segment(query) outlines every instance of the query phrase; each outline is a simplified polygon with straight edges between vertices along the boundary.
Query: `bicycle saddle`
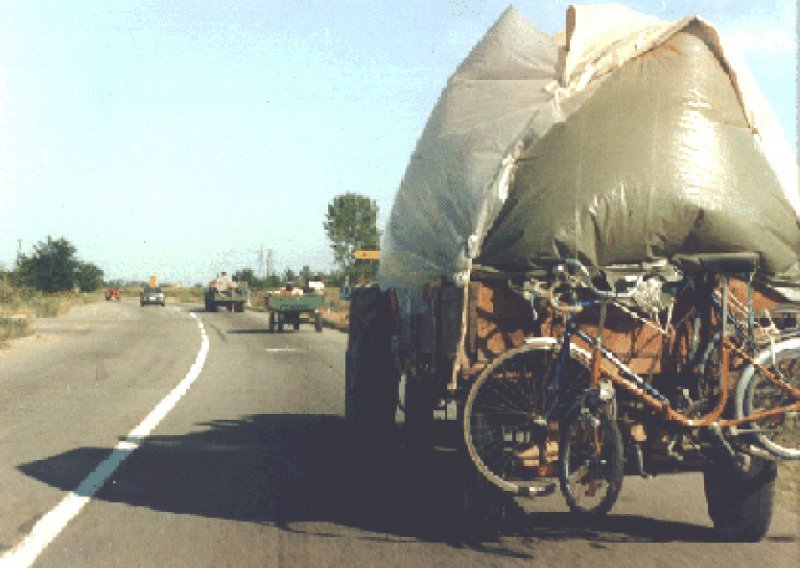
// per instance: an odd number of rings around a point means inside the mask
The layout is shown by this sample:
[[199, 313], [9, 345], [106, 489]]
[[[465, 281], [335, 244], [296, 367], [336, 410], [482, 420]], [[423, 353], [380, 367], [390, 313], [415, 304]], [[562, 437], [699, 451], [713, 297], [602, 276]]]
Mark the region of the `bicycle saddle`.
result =
[[694, 274], [702, 272], [706, 272], [724, 275], [735, 275], [755, 272], [759, 264], [759, 254], [752, 252], [736, 252], [734, 253], [714, 253], [680, 254], [672, 256], [672, 262], [685, 274]]

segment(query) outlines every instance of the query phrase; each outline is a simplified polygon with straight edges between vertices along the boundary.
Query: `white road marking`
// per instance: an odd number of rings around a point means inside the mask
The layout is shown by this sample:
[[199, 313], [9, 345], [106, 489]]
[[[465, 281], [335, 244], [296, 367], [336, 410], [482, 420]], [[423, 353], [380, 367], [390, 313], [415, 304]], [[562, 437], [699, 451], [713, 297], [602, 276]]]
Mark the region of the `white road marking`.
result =
[[268, 352], [272, 353], [291, 352], [296, 352], [303, 351], [302, 349], [290, 348], [266, 348], [265, 351]]
[[136, 450], [152, 431], [176, 405], [189, 389], [192, 384], [200, 375], [209, 351], [209, 340], [201, 320], [193, 313], [188, 314], [196, 320], [202, 338], [201, 347], [193, 364], [185, 377], [115, 448], [110, 455], [53, 509], [43, 516], [23, 540], [0, 557], [0, 568], [15, 568], [31, 566], [45, 549], [103, 486], [125, 460]]

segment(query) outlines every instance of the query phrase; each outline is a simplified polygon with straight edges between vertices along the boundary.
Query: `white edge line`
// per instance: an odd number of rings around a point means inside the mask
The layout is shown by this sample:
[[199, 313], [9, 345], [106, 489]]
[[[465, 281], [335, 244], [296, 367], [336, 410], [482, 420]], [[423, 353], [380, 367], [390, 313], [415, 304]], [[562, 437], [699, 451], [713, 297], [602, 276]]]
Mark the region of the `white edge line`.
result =
[[45, 549], [103, 486], [123, 462], [136, 450], [152, 431], [175, 406], [188, 390], [201, 373], [210, 348], [209, 340], [201, 320], [193, 313], [188, 314], [196, 320], [202, 338], [201, 347], [193, 364], [185, 377], [173, 389], [114, 449], [109, 456], [94, 469], [78, 486], [62, 499], [60, 503], [40, 519], [25, 538], [0, 557], [0, 568], [31, 566]]

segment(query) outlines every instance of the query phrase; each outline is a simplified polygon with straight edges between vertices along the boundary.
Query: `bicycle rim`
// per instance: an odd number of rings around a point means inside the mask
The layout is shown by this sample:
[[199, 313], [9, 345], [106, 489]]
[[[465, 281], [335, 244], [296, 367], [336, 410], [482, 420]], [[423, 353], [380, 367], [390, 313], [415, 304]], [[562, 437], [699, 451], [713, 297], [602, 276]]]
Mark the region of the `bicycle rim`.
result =
[[617, 424], [604, 413], [596, 414], [584, 413], [579, 406], [560, 426], [561, 432], [559, 447], [560, 461], [559, 473], [561, 490], [571, 511], [586, 515], [598, 516], [608, 513], [616, 501], [623, 482], [624, 469], [623, 441]]
[[[771, 381], [755, 366], [750, 366], [742, 375], [743, 384], [737, 393], [737, 409], [740, 418], [763, 411], [797, 403], [797, 398]], [[762, 420], [749, 426], [755, 431], [754, 440], [758, 445], [779, 458], [796, 460], [800, 458], [800, 416], [796, 412]], [[778, 344], [771, 350], [759, 355], [758, 362], [771, 371], [776, 372], [795, 388], [800, 387], [800, 338], [794, 338]]]
[[545, 463], [548, 437], [548, 426], [545, 414], [552, 402], [555, 394], [553, 385], [548, 382], [554, 358], [555, 342], [523, 345], [504, 354], [482, 372], [470, 389], [464, 408], [464, 438], [469, 455], [481, 474], [493, 484], [506, 491], [525, 494], [524, 486], [530, 486], [537, 474], [536, 467]]

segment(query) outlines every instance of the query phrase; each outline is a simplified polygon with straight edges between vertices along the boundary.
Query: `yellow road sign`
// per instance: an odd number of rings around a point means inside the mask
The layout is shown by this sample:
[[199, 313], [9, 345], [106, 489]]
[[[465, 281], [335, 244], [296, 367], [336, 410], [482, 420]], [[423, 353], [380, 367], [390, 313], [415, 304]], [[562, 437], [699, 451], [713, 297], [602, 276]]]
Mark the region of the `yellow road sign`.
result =
[[380, 250], [357, 250], [353, 252], [356, 259], [367, 260], [380, 260]]

